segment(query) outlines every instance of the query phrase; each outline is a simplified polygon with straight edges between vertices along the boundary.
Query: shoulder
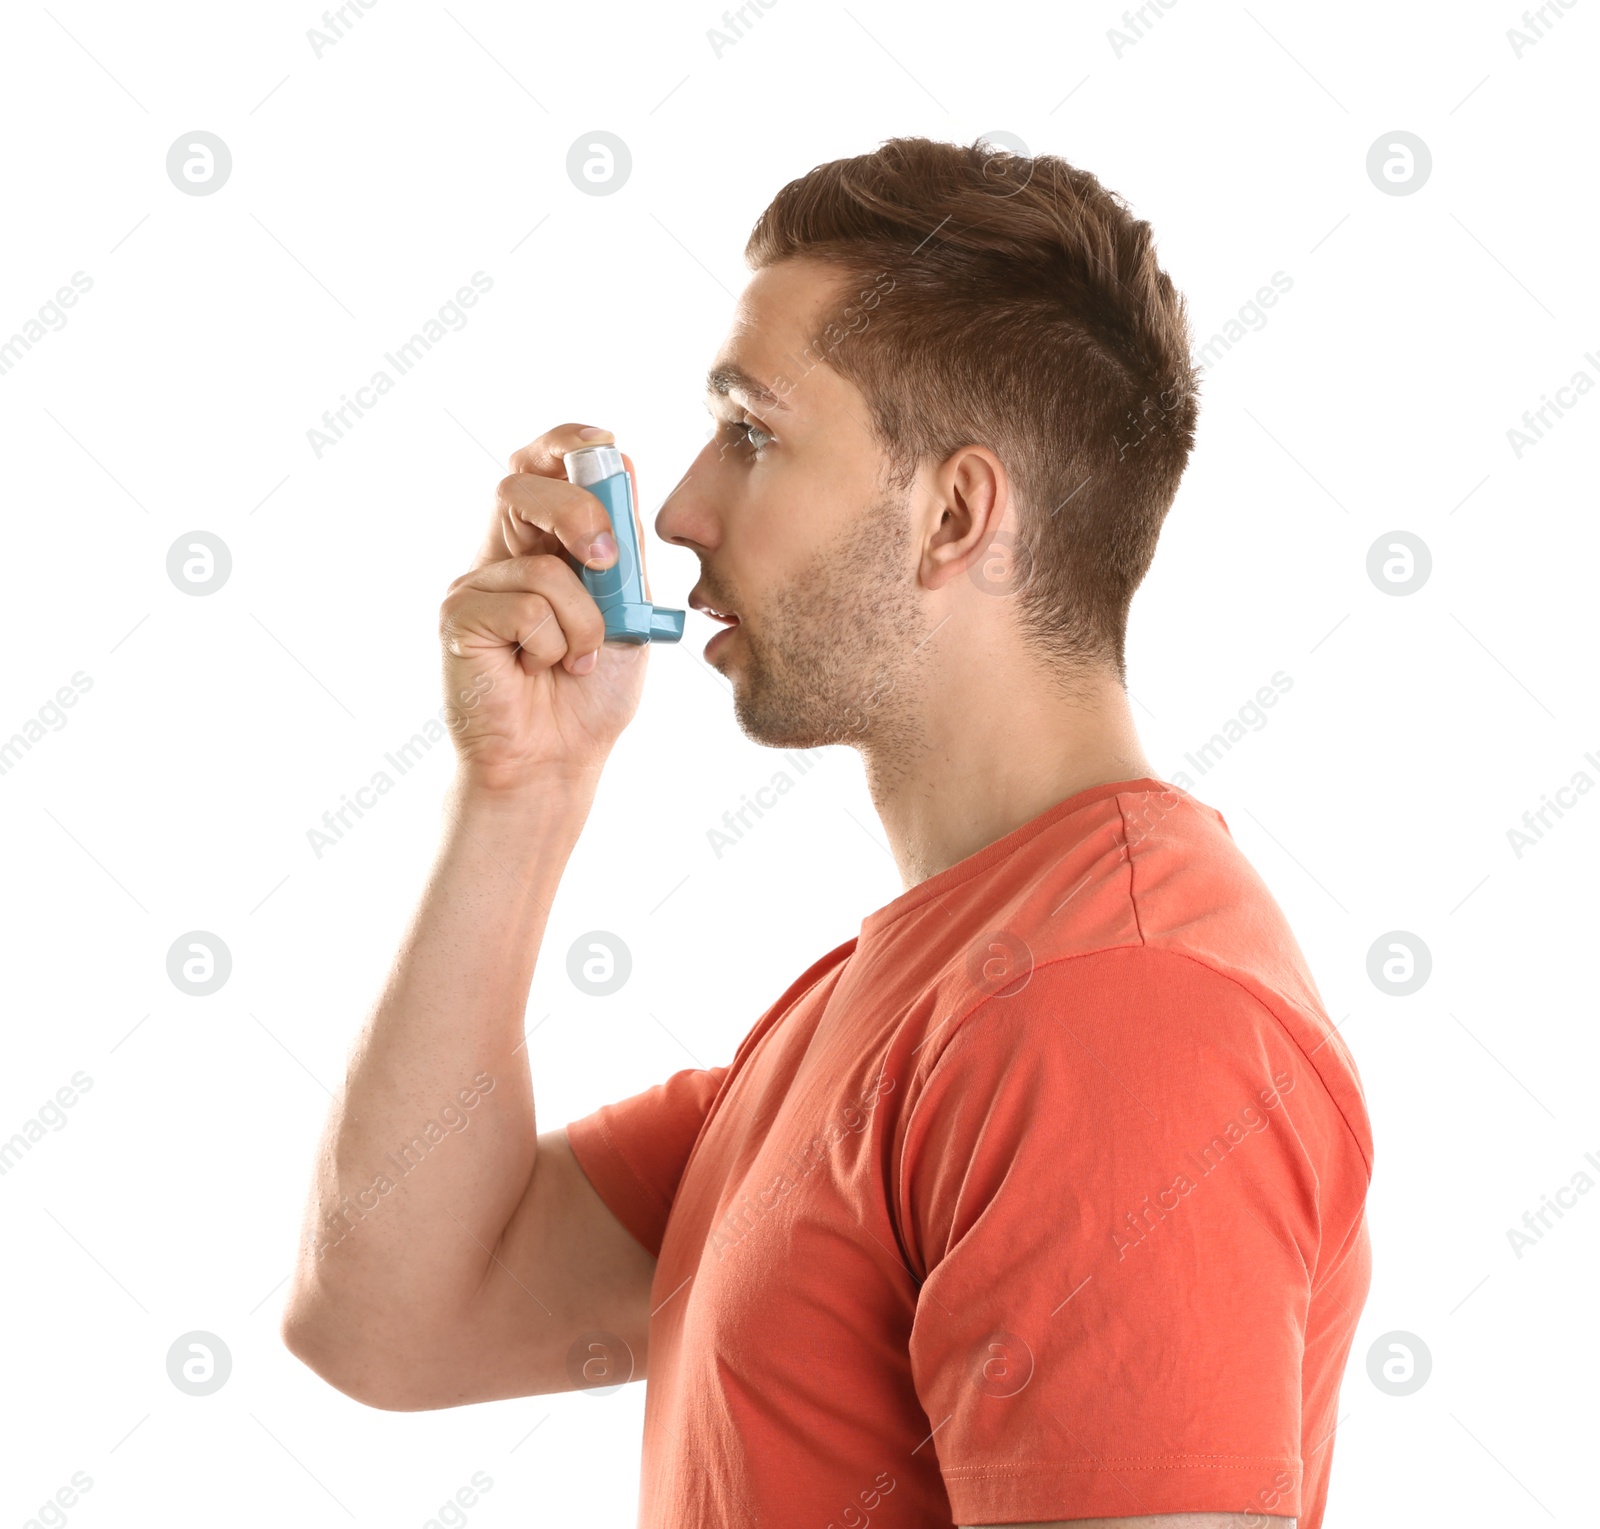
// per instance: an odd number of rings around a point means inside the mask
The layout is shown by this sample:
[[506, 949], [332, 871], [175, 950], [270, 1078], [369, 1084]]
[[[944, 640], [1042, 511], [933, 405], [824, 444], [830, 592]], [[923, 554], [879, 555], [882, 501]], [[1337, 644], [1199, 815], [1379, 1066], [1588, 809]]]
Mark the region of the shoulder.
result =
[[915, 1269], [929, 1270], [955, 1245], [981, 1227], [1000, 1228], [1024, 1250], [1034, 1235], [1062, 1238], [1074, 1226], [1089, 1246], [1123, 1252], [1144, 1237], [1144, 1210], [1204, 1182], [1203, 1213], [1183, 1234], [1256, 1225], [1313, 1270], [1325, 1252], [1344, 1245], [1360, 1217], [1371, 1174], [1361, 1138], [1309, 1060], [1261, 998], [1203, 962], [1165, 950], [1131, 945], [1036, 968], [1018, 990], [994, 994], [929, 1040], [894, 1114], [889, 1162], [892, 1203]]
[[985, 916], [967, 918], [932, 990], [910, 1019], [918, 1066], [905, 1077], [908, 1098], [940, 1068], [981, 1070], [994, 1046], [1039, 1048], [1048, 1035], [1071, 1043], [1065, 1052], [1045, 1045], [1042, 1058], [1060, 1069], [1091, 1052], [1148, 1078], [1152, 1088], [1225, 1089], [1244, 1074], [1269, 1079], [1285, 1067], [1317, 1095], [1370, 1170], [1371, 1131], [1356, 1065], [1326, 1010], [1300, 947], [1273, 895], [1233, 840], [1221, 813], [1176, 788], [1119, 791], [1039, 835], [1008, 867], [1014, 886]]
[[1274, 993], [1301, 1009], [1320, 1010], [1321, 1002], [1302, 952], [1272, 894], [1234, 840], [1221, 813], [1174, 787], [1143, 786], [1099, 797], [1079, 811], [1049, 822], [988, 875], [973, 878], [971, 888], [940, 898], [940, 913], [952, 916], [962, 947], [944, 973], [945, 1000], [962, 980], [980, 997], [1028, 970], [1133, 945], [1189, 957], [1260, 995]]
[[1040, 1154], [1083, 1179], [1098, 1179], [1112, 1159], [1164, 1163], [1215, 1137], [1262, 1133], [1272, 1121], [1288, 1126], [1274, 1136], [1304, 1184], [1334, 1178], [1361, 1195], [1370, 1176], [1370, 1133], [1358, 1090], [1321, 1046], [1311, 1055], [1296, 1026], [1285, 1024], [1282, 1002], [1191, 954], [1142, 944], [1099, 950], [1033, 967], [928, 1035], [906, 1077], [898, 1133], [902, 1170], [914, 1174], [931, 1153], [942, 1159], [1010, 1152]]
[[1129, 944], [1038, 962], [1027, 959], [996, 969], [950, 1020], [929, 1032], [907, 1081], [909, 1098], [948, 1083], [954, 1074], [975, 1078], [995, 1072], [1039, 1072], [1066, 1095], [1097, 1086], [1108, 1075], [1139, 1079], [1161, 1094], [1191, 1097], [1225, 1088], [1230, 1077], [1270, 1073], [1270, 1064], [1292, 1062], [1295, 1050], [1275, 1010], [1256, 989], [1189, 953], [1147, 944]]

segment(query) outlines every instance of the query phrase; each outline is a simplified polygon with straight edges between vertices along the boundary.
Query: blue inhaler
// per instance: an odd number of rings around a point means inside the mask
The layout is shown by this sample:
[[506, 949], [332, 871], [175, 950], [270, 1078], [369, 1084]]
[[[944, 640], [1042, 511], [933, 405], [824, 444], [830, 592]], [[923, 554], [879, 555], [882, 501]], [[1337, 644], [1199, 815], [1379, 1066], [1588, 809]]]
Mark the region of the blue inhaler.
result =
[[619, 551], [614, 563], [603, 569], [586, 568], [581, 561], [563, 549], [563, 556], [579, 575], [604, 616], [606, 641], [634, 644], [680, 641], [686, 612], [652, 605], [644, 584], [641, 551], [631, 483], [619, 450], [613, 446], [596, 446], [565, 453], [563, 459], [568, 480], [598, 498], [606, 510]]

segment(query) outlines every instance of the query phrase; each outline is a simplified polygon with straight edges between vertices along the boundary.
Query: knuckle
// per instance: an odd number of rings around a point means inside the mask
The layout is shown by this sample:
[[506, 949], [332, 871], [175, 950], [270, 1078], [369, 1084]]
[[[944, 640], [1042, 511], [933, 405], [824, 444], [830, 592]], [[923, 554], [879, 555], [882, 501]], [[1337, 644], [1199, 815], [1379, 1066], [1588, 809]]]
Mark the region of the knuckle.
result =
[[516, 613], [519, 623], [530, 629], [544, 630], [555, 618], [554, 608], [545, 596], [535, 591], [520, 592], [516, 601]]
[[529, 601], [522, 609], [519, 625], [521, 647], [535, 657], [553, 659], [562, 655], [566, 649], [566, 639], [552, 607], [540, 597], [529, 597]]
[[558, 553], [540, 552], [525, 555], [516, 560], [519, 580], [525, 587], [543, 587], [560, 578], [558, 570], [566, 567], [564, 560]]

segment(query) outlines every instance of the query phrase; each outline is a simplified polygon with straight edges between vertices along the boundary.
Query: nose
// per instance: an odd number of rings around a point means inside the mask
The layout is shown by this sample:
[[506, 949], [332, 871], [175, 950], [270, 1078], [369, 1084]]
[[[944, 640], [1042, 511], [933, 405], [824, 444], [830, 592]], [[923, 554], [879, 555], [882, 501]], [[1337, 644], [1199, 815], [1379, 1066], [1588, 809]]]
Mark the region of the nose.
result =
[[715, 438], [709, 440], [663, 503], [655, 519], [655, 533], [662, 541], [677, 545], [708, 550], [713, 549], [720, 540], [717, 519], [711, 503], [711, 483], [718, 458]]

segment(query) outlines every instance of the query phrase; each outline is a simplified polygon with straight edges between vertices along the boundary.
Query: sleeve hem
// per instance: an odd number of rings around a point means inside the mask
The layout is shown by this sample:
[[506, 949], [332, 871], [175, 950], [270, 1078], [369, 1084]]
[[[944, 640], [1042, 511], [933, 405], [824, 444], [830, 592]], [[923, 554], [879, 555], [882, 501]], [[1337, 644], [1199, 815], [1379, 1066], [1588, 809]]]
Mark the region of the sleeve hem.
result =
[[611, 1133], [600, 1112], [568, 1123], [566, 1128], [568, 1143], [584, 1174], [597, 1194], [630, 1234], [653, 1257], [659, 1257], [665, 1209], [658, 1194], [645, 1182]]
[[1150, 1516], [1190, 1512], [1265, 1514], [1298, 1517], [1301, 1511], [1301, 1463], [1296, 1457], [1214, 1456], [1120, 1458], [1098, 1461], [951, 1466], [941, 1469], [955, 1522], [960, 1525], [1012, 1524], [1091, 1517]]

